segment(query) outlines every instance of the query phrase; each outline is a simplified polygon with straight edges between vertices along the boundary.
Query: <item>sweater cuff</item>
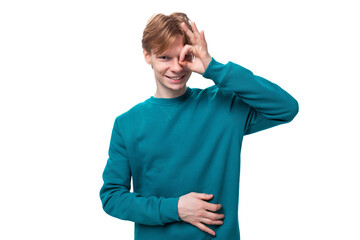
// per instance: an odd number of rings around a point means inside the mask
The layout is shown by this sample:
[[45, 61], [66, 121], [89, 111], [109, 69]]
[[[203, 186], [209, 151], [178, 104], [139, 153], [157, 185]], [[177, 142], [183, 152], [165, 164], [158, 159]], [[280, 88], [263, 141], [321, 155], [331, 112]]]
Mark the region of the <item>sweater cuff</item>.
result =
[[175, 197], [177, 198], [163, 198], [160, 205], [160, 214], [161, 220], [164, 224], [176, 221], [180, 221], [180, 219], [178, 213], [178, 205], [179, 197]]
[[224, 75], [224, 68], [226, 65], [216, 61], [213, 57], [212, 59], [205, 71], [202, 75], [204, 77], [213, 80], [216, 85], [219, 85]]

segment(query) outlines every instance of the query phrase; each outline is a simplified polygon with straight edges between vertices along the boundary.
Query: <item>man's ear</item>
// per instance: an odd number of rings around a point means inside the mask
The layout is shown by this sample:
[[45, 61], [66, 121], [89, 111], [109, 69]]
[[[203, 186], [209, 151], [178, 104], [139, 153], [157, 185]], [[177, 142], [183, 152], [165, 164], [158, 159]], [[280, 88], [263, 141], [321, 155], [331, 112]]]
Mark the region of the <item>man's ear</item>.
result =
[[146, 62], [151, 65], [151, 62], [150, 55], [144, 48], [143, 51], [144, 57]]

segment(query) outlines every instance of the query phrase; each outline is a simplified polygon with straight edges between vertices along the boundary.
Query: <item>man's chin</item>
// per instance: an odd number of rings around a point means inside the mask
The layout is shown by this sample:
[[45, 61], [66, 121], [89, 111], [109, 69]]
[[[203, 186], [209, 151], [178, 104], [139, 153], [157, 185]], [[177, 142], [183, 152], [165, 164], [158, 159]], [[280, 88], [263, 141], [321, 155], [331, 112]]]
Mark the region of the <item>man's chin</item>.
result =
[[179, 92], [185, 89], [186, 92], [187, 85], [186, 87], [186, 82], [184, 82], [180, 84], [170, 84], [169, 83], [168, 88], [175, 92]]

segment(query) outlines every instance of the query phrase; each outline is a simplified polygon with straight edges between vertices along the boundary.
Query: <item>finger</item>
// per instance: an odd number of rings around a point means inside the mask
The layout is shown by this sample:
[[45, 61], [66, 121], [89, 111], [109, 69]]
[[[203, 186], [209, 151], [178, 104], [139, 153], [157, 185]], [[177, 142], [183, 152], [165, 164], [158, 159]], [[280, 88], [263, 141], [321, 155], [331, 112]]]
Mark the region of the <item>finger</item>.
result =
[[196, 26], [195, 22], [191, 22], [192, 29], [194, 34], [195, 38], [200, 39], [200, 34]]
[[183, 62], [186, 61], [186, 58], [188, 54], [192, 54], [193, 52], [193, 46], [189, 45], [185, 45], [181, 51], [180, 53], [179, 62]]
[[187, 26], [184, 22], [182, 24], [181, 22], [181, 27], [185, 33], [189, 38], [192, 43], [196, 42], [195, 41], [195, 38], [193, 33]]
[[207, 227], [203, 224], [199, 222], [200, 223], [196, 223], [195, 226], [199, 228], [199, 229], [212, 235], [215, 236], [215, 232], [211, 229]]
[[223, 223], [223, 221], [219, 220], [214, 220], [207, 218], [202, 218], [201, 221], [202, 222], [208, 225], [222, 225]]
[[214, 196], [211, 194], [199, 193], [195, 193], [194, 196], [200, 199], [204, 199], [202, 200], [206, 199], [204, 200], [210, 199]]
[[204, 31], [203, 29], [200, 33], [201, 39], [203, 41], [206, 43], [204, 32]]
[[204, 214], [203, 212], [203, 217], [214, 221], [219, 220], [223, 220], [225, 216], [223, 215], [225, 214], [220, 214], [207, 211]]
[[220, 204], [216, 204], [205, 202], [204, 207], [205, 205], [205, 209], [213, 212], [217, 211], [222, 208], [222, 205]]

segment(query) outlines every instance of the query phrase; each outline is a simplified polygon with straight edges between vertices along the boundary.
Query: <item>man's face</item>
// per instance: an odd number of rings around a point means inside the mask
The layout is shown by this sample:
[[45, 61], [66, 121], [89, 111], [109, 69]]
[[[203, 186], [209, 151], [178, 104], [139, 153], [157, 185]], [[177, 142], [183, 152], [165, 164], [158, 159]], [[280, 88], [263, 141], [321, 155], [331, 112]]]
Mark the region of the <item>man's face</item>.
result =
[[177, 96], [180, 94], [185, 92], [186, 88], [186, 84], [192, 72], [189, 69], [185, 68], [179, 64], [180, 53], [184, 46], [183, 40], [181, 35], [179, 35], [174, 42], [167, 50], [160, 54], [148, 54], [144, 49], [144, 54], [146, 62], [152, 66], [154, 73], [157, 86], [157, 91], [156, 93], [157, 97], [164, 97], [168, 98]]

